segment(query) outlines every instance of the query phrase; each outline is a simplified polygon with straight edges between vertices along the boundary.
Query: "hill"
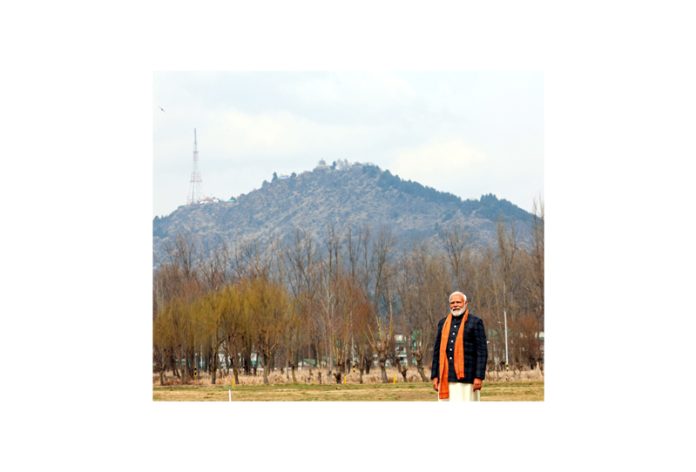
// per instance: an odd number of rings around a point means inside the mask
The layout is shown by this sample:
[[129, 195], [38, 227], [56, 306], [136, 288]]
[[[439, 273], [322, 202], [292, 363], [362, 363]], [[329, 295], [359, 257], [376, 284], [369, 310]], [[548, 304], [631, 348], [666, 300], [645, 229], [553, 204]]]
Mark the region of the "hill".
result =
[[403, 180], [397, 176], [372, 164], [349, 164], [344, 161], [329, 166], [321, 165], [311, 171], [279, 177], [275, 173], [271, 182], [264, 181], [261, 188], [227, 201], [213, 201], [179, 207], [168, 216], [155, 218], [153, 222], [153, 253], [155, 267], [163, 262], [167, 248], [179, 234], [194, 239], [205, 256], [225, 241], [230, 247], [242, 241], [257, 241], [262, 247], [274, 239], [287, 242], [294, 236], [296, 228], [303, 229], [321, 241], [331, 224], [338, 230], [349, 227], [356, 229], [367, 226], [375, 230], [384, 227], [389, 228], [396, 239], [398, 248], [404, 249], [419, 241], [435, 242], [443, 228], [461, 228], [465, 231], [470, 245], [482, 247], [495, 243], [497, 222], [501, 220], [514, 226], [520, 244], [527, 245], [531, 240], [532, 215], [508, 201], [490, 194], [474, 199], [463, 200], [453, 194], [442, 192], [409, 180]]

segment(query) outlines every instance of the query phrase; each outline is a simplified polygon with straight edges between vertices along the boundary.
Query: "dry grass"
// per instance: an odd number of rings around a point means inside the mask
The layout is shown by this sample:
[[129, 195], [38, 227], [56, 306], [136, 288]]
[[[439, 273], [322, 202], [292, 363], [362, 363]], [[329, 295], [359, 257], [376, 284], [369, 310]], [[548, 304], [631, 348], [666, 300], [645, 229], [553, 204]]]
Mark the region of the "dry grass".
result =
[[[295, 384], [318, 385], [336, 385], [335, 378], [328, 375], [326, 369], [308, 369], [296, 370], [295, 376], [296, 382], [293, 382], [291, 374], [287, 371], [282, 373], [278, 370], [269, 373], [269, 384], [274, 385], [291, 385]], [[486, 382], [544, 381], [543, 371], [536, 370], [527, 370], [491, 371], [487, 372]], [[263, 376], [260, 371], [256, 376], [250, 375], [239, 375], [239, 385], [263, 385]], [[372, 368], [370, 374], [363, 374], [363, 384], [382, 384], [381, 374], [379, 368]], [[393, 368], [387, 368], [387, 376], [390, 383], [404, 383], [403, 377]], [[360, 384], [360, 373], [354, 370], [343, 378], [345, 384]], [[209, 374], [203, 373], [200, 378], [193, 380], [189, 384], [199, 386], [212, 385]], [[407, 383], [421, 383], [421, 377], [414, 368], [410, 368], [407, 373]], [[218, 376], [216, 384], [233, 385], [234, 378], [230, 375], [222, 377]], [[177, 385], [181, 383], [168, 371], [166, 385]], [[159, 375], [153, 374], [153, 385], [159, 386]], [[430, 379], [430, 369], [425, 369], [425, 376]], [[319, 379], [319, 373], [321, 373], [321, 383]]]
[[[276, 372], [269, 375], [270, 385], [264, 385], [262, 376], [240, 376], [240, 384], [234, 386], [231, 378], [218, 379], [217, 385], [211, 385], [209, 379], [202, 378], [189, 385], [172, 385], [160, 386], [158, 381], [153, 384], [153, 401], [228, 401], [228, 390], [232, 389], [232, 401], [436, 401], [437, 399], [430, 382], [422, 382], [416, 372], [407, 375], [409, 382], [403, 382], [403, 378], [397, 374], [394, 384], [396, 370], [387, 371], [391, 383], [382, 384], [379, 370], [363, 377], [364, 384], [358, 384], [359, 374], [349, 374], [346, 384], [338, 385], [334, 382], [326, 383], [326, 370], [322, 374], [324, 378], [322, 384], [318, 384], [315, 370], [311, 380], [307, 371], [304, 378], [299, 371], [296, 375], [298, 383], [293, 383], [283, 374]], [[505, 375], [489, 374], [484, 384], [481, 397], [481, 401], [544, 401], [544, 382], [541, 373], [535, 378], [535, 371], [530, 372], [510, 372]]]

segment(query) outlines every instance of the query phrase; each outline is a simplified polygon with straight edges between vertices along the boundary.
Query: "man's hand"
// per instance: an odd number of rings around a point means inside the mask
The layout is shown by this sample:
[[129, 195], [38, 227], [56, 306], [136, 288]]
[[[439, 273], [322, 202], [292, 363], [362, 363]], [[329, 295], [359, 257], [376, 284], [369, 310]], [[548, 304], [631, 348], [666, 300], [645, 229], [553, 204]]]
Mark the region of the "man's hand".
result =
[[478, 378], [475, 378], [473, 382], [473, 391], [481, 390], [482, 388], [482, 380]]
[[435, 391], [439, 391], [439, 378], [434, 378], [433, 381], [433, 387]]

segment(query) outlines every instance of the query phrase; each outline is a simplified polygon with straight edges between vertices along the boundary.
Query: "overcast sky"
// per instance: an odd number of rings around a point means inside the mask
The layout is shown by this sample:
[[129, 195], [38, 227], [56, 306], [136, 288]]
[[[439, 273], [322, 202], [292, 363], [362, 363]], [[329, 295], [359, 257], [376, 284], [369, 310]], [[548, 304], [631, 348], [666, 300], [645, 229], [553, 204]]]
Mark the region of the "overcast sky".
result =
[[543, 196], [543, 76], [541, 72], [475, 72], [469, 71], [423, 72], [160, 72], [154, 74], [154, 215], [167, 215], [186, 202], [193, 162], [193, 129], [197, 130], [202, 195], [226, 199], [258, 188], [276, 172], [280, 175], [314, 169], [320, 159], [373, 163], [400, 176], [465, 198], [476, 198], [485, 193], [493, 193], [531, 211], [534, 199]]

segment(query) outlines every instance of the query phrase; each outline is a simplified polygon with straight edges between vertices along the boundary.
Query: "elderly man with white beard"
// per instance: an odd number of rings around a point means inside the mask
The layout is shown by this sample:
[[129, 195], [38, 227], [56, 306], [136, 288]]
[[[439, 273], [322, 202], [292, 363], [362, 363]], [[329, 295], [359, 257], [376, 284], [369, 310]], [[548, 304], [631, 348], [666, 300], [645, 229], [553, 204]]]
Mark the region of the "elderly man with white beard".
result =
[[450, 313], [438, 323], [437, 332], [434, 347], [431, 377], [434, 390], [438, 392], [438, 400], [443, 401], [479, 401], [482, 382], [485, 378], [485, 371], [488, 353], [484, 325], [481, 319], [469, 312], [467, 296], [463, 293], [455, 290], [449, 297]]

